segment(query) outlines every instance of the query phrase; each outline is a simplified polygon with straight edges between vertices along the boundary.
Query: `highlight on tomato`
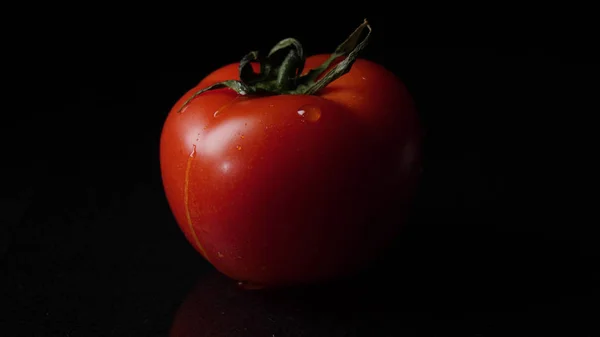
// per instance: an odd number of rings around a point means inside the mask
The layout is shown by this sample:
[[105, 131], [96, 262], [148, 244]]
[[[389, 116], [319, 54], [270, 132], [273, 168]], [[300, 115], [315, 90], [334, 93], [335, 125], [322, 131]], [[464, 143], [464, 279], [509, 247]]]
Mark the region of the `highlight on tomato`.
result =
[[177, 222], [190, 244], [220, 272], [237, 281], [262, 287], [285, 286], [321, 282], [347, 276], [361, 270], [382, 253], [400, 233], [416, 188], [420, 169], [421, 131], [414, 102], [402, 81], [383, 66], [358, 56], [369, 43], [372, 29], [366, 20], [330, 55], [305, 55], [301, 43], [291, 37], [276, 44], [266, 56], [251, 51], [238, 63], [225, 65], [209, 74], [175, 103], [165, 121], [160, 140], [160, 161], [162, 178], [167, 200]]

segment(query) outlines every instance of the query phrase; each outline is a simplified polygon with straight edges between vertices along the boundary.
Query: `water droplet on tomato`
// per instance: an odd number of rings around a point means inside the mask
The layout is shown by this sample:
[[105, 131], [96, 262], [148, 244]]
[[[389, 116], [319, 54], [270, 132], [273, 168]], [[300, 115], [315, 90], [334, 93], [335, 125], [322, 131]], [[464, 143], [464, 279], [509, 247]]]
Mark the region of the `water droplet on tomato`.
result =
[[265, 288], [265, 286], [258, 284], [246, 281], [240, 281], [236, 284], [242, 289], [247, 290], [259, 290]]
[[241, 101], [247, 99], [243, 96], [237, 96], [237, 97], [228, 102], [219, 108], [214, 112], [213, 116], [216, 117], [223, 112], [232, 105], [239, 101]]
[[230, 171], [231, 167], [231, 163], [229, 162], [225, 162], [221, 164], [221, 171], [224, 173], [228, 173]]
[[309, 105], [305, 105], [298, 109], [297, 113], [305, 120], [311, 122], [317, 122], [321, 117], [321, 111], [319, 107], [313, 105], [307, 104]]
[[196, 153], [196, 145], [193, 145], [192, 152], [190, 153], [190, 157], [193, 157], [191, 158], [195, 157]]
[[240, 138], [243, 139], [246, 137], [244, 135], [240, 135]]
[[242, 148], [242, 146], [238, 145], [236, 146], [237, 150], [241, 150]]

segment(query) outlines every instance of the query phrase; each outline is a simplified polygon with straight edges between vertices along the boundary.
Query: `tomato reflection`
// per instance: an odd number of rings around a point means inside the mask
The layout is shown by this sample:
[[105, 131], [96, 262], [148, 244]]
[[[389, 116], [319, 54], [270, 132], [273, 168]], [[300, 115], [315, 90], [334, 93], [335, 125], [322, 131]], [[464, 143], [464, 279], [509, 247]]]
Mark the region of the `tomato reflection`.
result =
[[[345, 331], [355, 331], [368, 323], [371, 317], [361, 312], [367, 307], [354, 286], [342, 285], [300, 288], [248, 290], [240, 287], [238, 283], [214, 271], [201, 278], [176, 312], [169, 337], [195, 336], [238, 336], [325, 335], [330, 336]], [[351, 317], [362, 316], [362, 321]]]

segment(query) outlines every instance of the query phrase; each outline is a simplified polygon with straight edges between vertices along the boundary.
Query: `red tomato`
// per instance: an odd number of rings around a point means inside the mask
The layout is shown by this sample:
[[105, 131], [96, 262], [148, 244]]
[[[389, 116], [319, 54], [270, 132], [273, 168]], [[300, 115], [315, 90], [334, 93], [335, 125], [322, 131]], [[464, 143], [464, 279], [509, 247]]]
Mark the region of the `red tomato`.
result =
[[[376, 63], [363, 59], [356, 59], [349, 72], [314, 94], [240, 95], [227, 87], [201, 93], [180, 110], [185, 102], [197, 91], [219, 82], [232, 79], [239, 80], [238, 63], [227, 65], [211, 73], [177, 102], [166, 119], [161, 137], [160, 150], [161, 171], [167, 199], [177, 221], [190, 243], [219, 271], [236, 280], [271, 286], [317, 282], [354, 273], [386, 248], [399, 231], [415, 186], [419, 169], [420, 131], [414, 104], [403, 83], [392, 73]], [[329, 55], [316, 55], [307, 58], [303, 73], [322, 64]], [[252, 63], [253, 70], [259, 71], [258, 63]]]

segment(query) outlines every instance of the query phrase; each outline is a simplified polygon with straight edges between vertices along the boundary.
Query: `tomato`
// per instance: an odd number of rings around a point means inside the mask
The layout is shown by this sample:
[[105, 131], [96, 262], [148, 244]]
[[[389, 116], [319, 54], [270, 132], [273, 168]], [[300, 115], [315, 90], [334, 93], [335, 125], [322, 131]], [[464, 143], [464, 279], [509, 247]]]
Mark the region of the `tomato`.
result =
[[[253, 88], [242, 86], [240, 65], [246, 62], [245, 73], [253, 75], [269, 67], [252, 60], [223, 66], [210, 74], [176, 102], [166, 119], [160, 141], [160, 163], [166, 197], [177, 222], [193, 247], [219, 271], [235, 280], [268, 286], [281, 286], [324, 281], [356, 272], [381, 253], [399, 233], [416, 186], [420, 162], [421, 136], [416, 109], [407, 88], [395, 75], [380, 65], [344, 51], [352, 68], [315, 92], [298, 94], [290, 84], [275, 90], [264, 84], [262, 94], [248, 94]], [[303, 61], [290, 74], [305, 75], [328, 60], [335, 59], [318, 78], [325, 78], [328, 71], [337, 71], [347, 66], [337, 55], [314, 55], [304, 59], [301, 51], [288, 44]], [[356, 51], [357, 41], [350, 42]], [[226, 85], [217, 84], [233, 80]]]

